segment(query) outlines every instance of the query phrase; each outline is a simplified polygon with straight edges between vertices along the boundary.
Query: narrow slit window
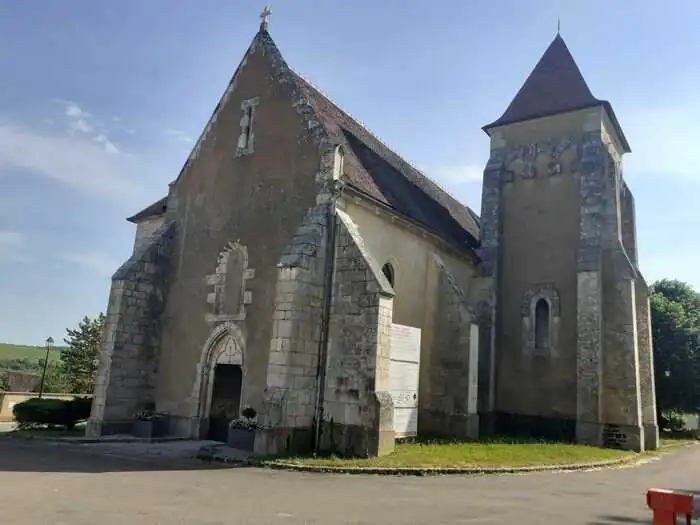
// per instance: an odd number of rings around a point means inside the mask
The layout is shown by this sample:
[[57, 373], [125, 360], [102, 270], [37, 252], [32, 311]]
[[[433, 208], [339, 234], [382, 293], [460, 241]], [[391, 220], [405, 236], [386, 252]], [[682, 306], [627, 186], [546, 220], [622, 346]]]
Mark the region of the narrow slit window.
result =
[[550, 310], [549, 303], [544, 299], [539, 299], [535, 306], [535, 349], [544, 350], [549, 348], [550, 332]]
[[245, 146], [247, 149], [250, 145], [252, 128], [253, 110], [253, 106], [248, 106], [245, 111], [246, 119], [246, 124], [244, 132], [245, 136]]
[[387, 263], [383, 266], [382, 271], [383, 273], [386, 278], [391, 286], [394, 287], [394, 270], [393, 266], [389, 263]]
[[257, 97], [252, 99], [246, 100], [241, 103], [240, 133], [238, 138], [236, 156], [246, 155], [252, 153], [255, 139], [255, 134], [253, 129], [255, 116], [255, 109], [258, 103]]
[[344, 151], [341, 145], [335, 148], [335, 155], [334, 170], [333, 175], [335, 180], [339, 180], [344, 172]]

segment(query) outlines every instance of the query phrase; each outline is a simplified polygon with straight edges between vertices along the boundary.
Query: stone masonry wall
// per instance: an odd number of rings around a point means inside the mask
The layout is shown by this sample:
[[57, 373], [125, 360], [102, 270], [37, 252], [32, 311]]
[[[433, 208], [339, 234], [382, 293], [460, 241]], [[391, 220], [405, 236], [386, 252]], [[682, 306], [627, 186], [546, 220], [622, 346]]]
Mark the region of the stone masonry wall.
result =
[[603, 381], [602, 377], [603, 361], [602, 249], [603, 211], [605, 204], [605, 192], [603, 154], [603, 146], [599, 130], [592, 130], [582, 136], [580, 148], [580, 234], [577, 261], [577, 410], [576, 437], [578, 442], [598, 446], [602, 444], [602, 395]]
[[605, 350], [603, 354], [603, 366], [602, 419], [605, 424], [603, 431], [603, 445], [618, 448], [644, 450], [644, 442], [641, 427], [641, 403], [636, 311], [636, 292], [634, 272], [621, 246], [618, 250], [604, 252], [603, 275], [603, 305], [604, 317], [603, 346]]
[[649, 297], [648, 287], [642, 278], [638, 277], [636, 284], [636, 292], [635, 296], [636, 304], [637, 330], [639, 361], [639, 368], [641, 395], [642, 423], [643, 425], [645, 449], [654, 450], [658, 448], [659, 442], [654, 376], [654, 366]]
[[276, 453], [305, 450], [311, 445], [318, 384], [318, 366], [323, 310], [323, 284], [327, 228], [329, 206], [321, 204], [314, 207], [308, 212], [303, 223], [282, 256], [279, 265], [273, 320], [273, 335], [270, 347], [270, 354], [261, 420], [270, 428], [261, 437], [257, 446], [266, 453]]
[[432, 386], [429, 399], [423, 400], [419, 417], [420, 433], [424, 434], [464, 438], [477, 438], [479, 434], [479, 424], [476, 404], [469, 401], [477, 399], [478, 347], [471, 349], [471, 332], [474, 325], [474, 313], [468, 305], [465, 295], [454, 277], [441, 259], [435, 254], [434, 260], [439, 272], [438, 300], [436, 334], [429, 362], [422, 365], [429, 367], [430, 382]]
[[105, 334], [101, 352], [92, 410], [87, 432], [93, 436], [130, 431], [135, 411], [141, 404], [153, 402], [161, 339], [162, 317], [167, 292], [175, 226], [171, 221], [158, 228], [148, 242], [143, 243], [113, 276], [105, 323]]
[[619, 166], [602, 140], [598, 129], [584, 134], [581, 145], [580, 183], [581, 216], [578, 261], [578, 383], [577, 440], [583, 443], [639, 450], [644, 450], [644, 440], [641, 428], [640, 376], [637, 331], [635, 287], [637, 272], [625, 249], [624, 242], [631, 243], [630, 234], [634, 229], [633, 218], [629, 213], [629, 199], [620, 195], [621, 181]]
[[478, 390], [480, 394], [478, 400], [478, 408], [481, 430], [487, 433], [493, 430], [494, 420], [493, 414], [496, 408], [496, 378], [497, 318], [498, 277], [501, 260], [502, 214], [501, 206], [503, 180], [507, 175], [505, 164], [506, 151], [504, 147], [496, 147], [492, 146], [490, 156], [484, 171], [482, 188], [481, 227], [481, 245], [479, 253], [481, 259], [480, 274], [472, 288], [480, 291], [475, 300], [479, 329], [479, 355]]
[[630, 261], [636, 266], [637, 263], [636, 219], [635, 214], [634, 197], [626, 183], [621, 180], [620, 189], [620, 211], [621, 233], [622, 244]]
[[393, 427], [393, 406], [389, 392], [390, 335], [392, 315], [393, 291], [377, 263], [367, 250], [356, 226], [347, 214], [338, 210], [336, 254], [325, 392], [321, 447], [326, 450], [354, 456], [376, 456], [391, 452], [394, 446]]

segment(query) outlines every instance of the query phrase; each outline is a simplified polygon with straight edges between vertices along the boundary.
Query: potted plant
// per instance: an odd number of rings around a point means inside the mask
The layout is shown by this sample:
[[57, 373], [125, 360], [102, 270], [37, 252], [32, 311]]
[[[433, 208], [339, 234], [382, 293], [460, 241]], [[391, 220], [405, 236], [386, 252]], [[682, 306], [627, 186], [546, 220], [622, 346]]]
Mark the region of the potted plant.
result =
[[165, 434], [165, 423], [163, 415], [156, 412], [154, 403], [148, 403], [137, 409], [135, 414], [132, 432], [134, 436], [142, 438], [149, 438], [160, 437]]
[[235, 419], [230, 422], [228, 432], [228, 444], [230, 447], [245, 451], [254, 452], [255, 433], [263, 429], [255, 420], [257, 413], [252, 407], [246, 407], [241, 413], [241, 417]]

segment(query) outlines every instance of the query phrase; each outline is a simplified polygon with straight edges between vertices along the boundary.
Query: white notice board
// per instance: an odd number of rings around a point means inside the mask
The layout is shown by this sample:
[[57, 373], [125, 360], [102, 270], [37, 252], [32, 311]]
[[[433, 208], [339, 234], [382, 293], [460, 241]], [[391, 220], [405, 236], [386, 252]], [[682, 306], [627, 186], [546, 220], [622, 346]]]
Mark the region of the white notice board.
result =
[[418, 407], [418, 396], [421, 330], [414, 327], [396, 324], [392, 324], [391, 331], [389, 374], [390, 378], [390, 391], [394, 407], [394, 432], [396, 437], [408, 437], [417, 435]]

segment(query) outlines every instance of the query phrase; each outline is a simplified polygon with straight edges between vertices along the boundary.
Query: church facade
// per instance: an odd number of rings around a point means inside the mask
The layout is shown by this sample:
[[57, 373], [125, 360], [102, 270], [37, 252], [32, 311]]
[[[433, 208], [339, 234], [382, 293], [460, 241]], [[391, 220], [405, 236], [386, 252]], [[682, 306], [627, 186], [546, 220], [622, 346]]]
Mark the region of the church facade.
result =
[[378, 455], [393, 451], [399, 400], [392, 392], [392, 333], [398, 326], [420, 333], [416, 410], [418, 435], [472, 438], [493, 432], [527, 432], [591, 444], [641, 450], [658, 447], [648, 292], [637, 263], [634, 199], [622, 175], [622, 155], [631, 151], [610, 104], [593, 97], [562, 38], [558, 34], [503, 115], [484, 129], [492, 142], [484, 172], [481, 214], [464, 206], [392, 150], [287, 65], [263, 22], [187, 162], [163, 198], [129, 219], [137, 227], [133, 253], [113, 277], [89, 431], [92, 436], [129, 432], [138, 409], [151, 404], [166, 419], [169, 435], [197, 438], [215, 437], [218, 428], [252, 407], [263, 430], [256, 437], [256, 451], [271, 453], [314, 448], [358, 455]]

